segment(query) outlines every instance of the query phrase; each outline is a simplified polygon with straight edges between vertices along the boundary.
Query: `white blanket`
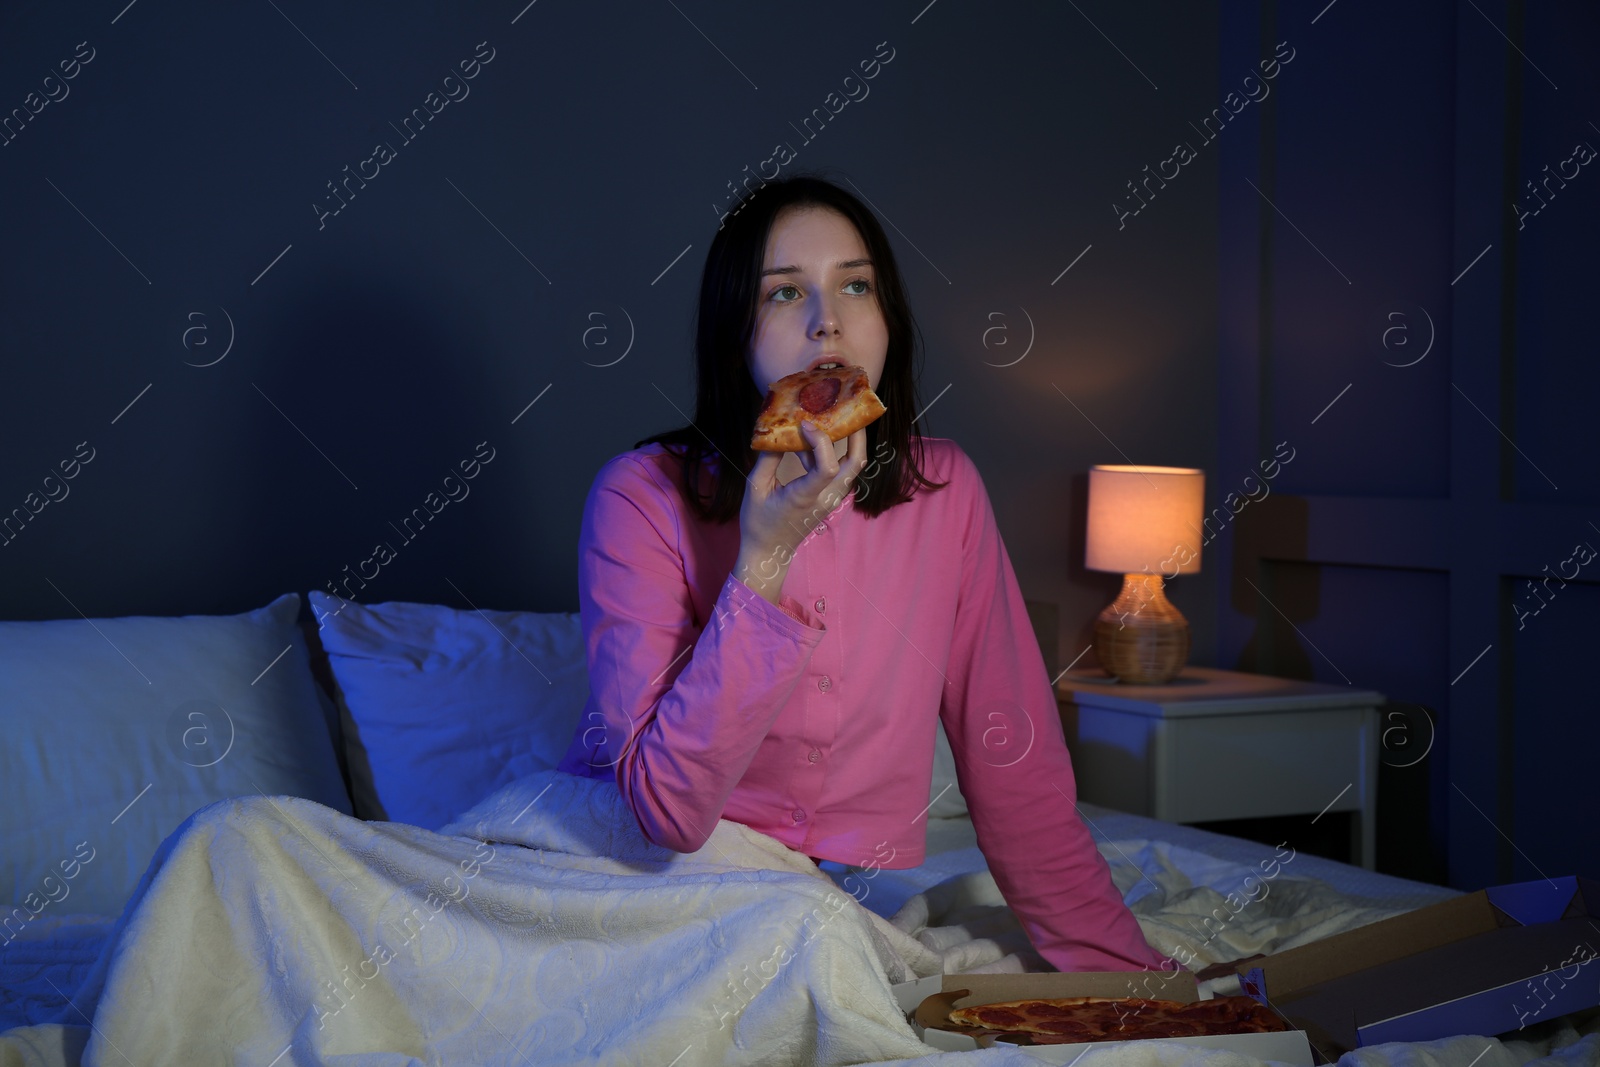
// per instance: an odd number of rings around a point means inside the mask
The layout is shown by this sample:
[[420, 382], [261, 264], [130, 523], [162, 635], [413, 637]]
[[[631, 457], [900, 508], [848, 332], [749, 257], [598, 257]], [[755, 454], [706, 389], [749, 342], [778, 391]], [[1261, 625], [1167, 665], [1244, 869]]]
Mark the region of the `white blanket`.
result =
[[[806, 858], [739, 824], [721, 821], [703, 850], [684, 856], [646, 843], [614, 785], [547, 771], [509, 785], [438, 834], [399, 824], [365, 824], [309, 802], [281, 797], [230, 801], [203, 809], [166, 843], [114, 936], [116, 945], [73, 1001], [94, 1024], [84, 1063], [397, 1064], [415, 1063], [852, 1064], [919, 1056], [925, 1052], [890, 995], [889, 982], [939, 972], [940, 957], [857, 904]], [[19, 1029], [9, 1034], [13, 1062], [68, 1061], [71, 1051], [24, 1053], [25, 1044], [56, 1038]]]

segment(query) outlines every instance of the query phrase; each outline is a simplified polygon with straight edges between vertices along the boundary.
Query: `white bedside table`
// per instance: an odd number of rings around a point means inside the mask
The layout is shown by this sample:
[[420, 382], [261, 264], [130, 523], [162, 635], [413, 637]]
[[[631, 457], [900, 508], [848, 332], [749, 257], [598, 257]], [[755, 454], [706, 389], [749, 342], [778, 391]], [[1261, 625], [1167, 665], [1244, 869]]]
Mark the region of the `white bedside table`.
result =
[[1375, 820], [1380, 692], [1192, 666], [1166, 685], [1128, 685], [1095, 671], [1069, 672], [1057, 684], [1057, 698], [1081, 800], [1178, 824], [1306, 813], [1317, 818], [1330, 811], [1360, 811], [1351, 850], [1367, 870], [1375, 868]]

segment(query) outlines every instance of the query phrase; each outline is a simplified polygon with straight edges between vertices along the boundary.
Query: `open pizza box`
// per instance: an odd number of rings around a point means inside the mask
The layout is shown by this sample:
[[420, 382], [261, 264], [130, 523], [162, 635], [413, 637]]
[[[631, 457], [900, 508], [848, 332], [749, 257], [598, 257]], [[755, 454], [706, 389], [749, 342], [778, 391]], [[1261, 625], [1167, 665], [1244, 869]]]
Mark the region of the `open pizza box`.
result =
[[[1036, 997], [1139, 997], [1187, 1002], [1200, 999], [1194, 976], [1186, 972], [1174, 975], [1159, 971], [1125, 972], [993, 974], [958, 974], [935, 976], [892, 986], [896, 998], [923, 1042], [941, 1051], [967, 1051], [996, 1044], [998, 1039], [974, 1037], [947, 1029], [949, 1012], [960, 1007]], [[1161, 1039], [1194, 1046], [1229, 1049], [1251, 1057], [1303, 1067], [1312, 1067], [1313, 1059], [1305, 1034], [1297, 1031]], [[1045, 1063], [1068, 1064], [1088, 1049], [1105, 1046], [1107, 1042], [1017, 1046]]]
[[1600, 908], [1600, 881], [1569, 877], [1488, 888], [1238, 965], [1242, 990], [1303, 1029], [1322, 1056], [1334, 1059], [1355, 1048], [1393, 1041], [1423, 1041], [1461, 1034], [1493, 1036], [1600, 1004]]

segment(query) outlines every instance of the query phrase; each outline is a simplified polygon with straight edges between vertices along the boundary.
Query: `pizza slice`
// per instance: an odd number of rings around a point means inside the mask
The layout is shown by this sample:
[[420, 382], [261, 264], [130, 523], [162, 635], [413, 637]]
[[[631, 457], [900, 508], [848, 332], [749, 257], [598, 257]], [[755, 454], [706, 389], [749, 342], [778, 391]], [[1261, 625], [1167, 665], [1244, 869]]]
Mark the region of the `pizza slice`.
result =
[[821, 367], [788, 375], [774, 382], [756, 419], [750, 447], [759, 451], [789, 452], [810, 450], [800, 429], [801, 421], [811, 421], [836, 442], [876, 420], [887, 410], [871, 388], [866, 370], [853, 364], [832, 367]]
[[1189, 1003], [1141, 998], [1076, 997], [1072, 998], [1039, 998], [973, 1006], [949, 1012], [950, 1023], [996, 1035], [1026, 1035], [1030, 1043], [1041, 1044], [1129, 1040], [1258, 1032], [1278, 1032], [1289, 1028], [1277, 1015], [1248, 997], [1224, 997]]

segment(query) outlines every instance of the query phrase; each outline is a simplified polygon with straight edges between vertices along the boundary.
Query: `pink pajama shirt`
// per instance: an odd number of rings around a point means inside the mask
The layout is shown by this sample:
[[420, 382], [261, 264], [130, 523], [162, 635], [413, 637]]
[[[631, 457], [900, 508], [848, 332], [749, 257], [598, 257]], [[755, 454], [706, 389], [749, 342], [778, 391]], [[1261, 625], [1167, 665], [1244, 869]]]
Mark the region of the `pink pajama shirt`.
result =
[[830, 514], [821, 510], [793, 557], [776, 607], [731, 574], [739, 547], [739, 523], [709, 524], [696, 518], [681, 494], [678, 461], [657, 444], [625, 453], [603, 466], [586, 501], [580, 544], [580, 599], [592, 694], [561, 769], [615, 780], [648, 839], [681, 852], [701, 848], [720, 817], [742, 823], [812, 857], [892, 870], [923, 862], [937, 719], [943, 719], [981, 850], [1002, 892], [1042, 957], [1063, 971], [1159, 968], [1164, 959], [1148, 946], [1075, 808], [1075, 781], [1049, 680], [979, 472], [954, 441], [924, 438], [921, 467], [929, 479], [950, 483], [869, 519], [848, 498]]

